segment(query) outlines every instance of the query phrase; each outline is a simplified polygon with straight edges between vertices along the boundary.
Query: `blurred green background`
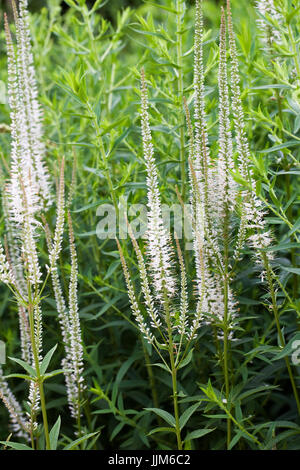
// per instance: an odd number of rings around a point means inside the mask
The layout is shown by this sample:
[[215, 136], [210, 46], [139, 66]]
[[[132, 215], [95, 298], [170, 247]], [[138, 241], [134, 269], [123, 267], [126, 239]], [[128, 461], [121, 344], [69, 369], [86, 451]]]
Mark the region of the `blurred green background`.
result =
[[[114, 22], [116, 17], [116, 12], [121, 9], [125, 9], [127, 7], [135, 8], [146, 3], [142, 0], [103, 0], [103, 7], [101, 10], [101, 14], [108, 19]], [[47, 0], [29, 0], [29, 7], [31, 11], [36, 11], [47, 5]], [[10, 6], [11, 0], [0, 0], [0, 6], [1, 10], [9, 10]], [[69, 7], [66, 2], [62, 2], [62, 5], [65, 12]], [[95, 2], [92, 0], [86, 2], [89, 6], [93, 6]], [[209, 0], [213, 3], [222, 3], [222, 0]], [[194, 0], [187, 0], [186, 3], [189, 4], [194, 4]], [[251, 4], [252, 0], [250, 0]]]

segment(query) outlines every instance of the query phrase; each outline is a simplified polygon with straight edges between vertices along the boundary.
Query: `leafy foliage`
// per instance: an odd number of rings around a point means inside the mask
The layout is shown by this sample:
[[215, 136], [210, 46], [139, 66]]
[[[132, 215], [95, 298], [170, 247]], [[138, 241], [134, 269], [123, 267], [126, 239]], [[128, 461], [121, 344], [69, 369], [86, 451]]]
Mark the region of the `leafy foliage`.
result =
[[[144, 3], [135, 9], [119, 9], [113, 23], [103, 17], [101, 2], [68, 1], [69, 8], [63, 13], [61, 0], [48, 0], [45, 7], [30, 16], [34, 57], [44, 118], [48, 165], [53, 179], [58, 181], [62, 156], [65, 160], [66, 193], [71, 196], [69, 208], [73, 221], [79, 270], [78, 284], [79, 311], [83, 334], [86, 389], [81, 420], [82, 435], [76, 436], [76, 425], [69, 413], [61, 363], [64, 354], [53, 291], [50, 284], [44, 292], [43, 312], [45, 355], [42, 371], [50, 426], [50, 443], [52, 449], [176, 449], [176, 436], [172, 404], [172, 385], [169, 372], [149, 344], [144, 341], [132, 317], [117, 246], [114, 238], [98, 239], [96, 232], [98, 223], [97, 206], [112, 202], [118, 214], [122, 204], [146, 203], [146, 188], [139, 114], [140, 99], [139, 80], [141, 67], [145, 68], [149, 88], [152, 138], [157, 155], [162, 203], [178, 203], [177, 187], [184, 200], [188, 200], [188, 140], [182, 98], [193, 108], [193, 63], [194, 5], [180, 1], [163, 0]], [[222, 366], [223, 354], [208, 325], [202, 326], [192, 351], [178, 373], [178, 397], [184, 449], [225, 449], [228, 419], [233, 429], [229, 449], [299, 449], [300, 422], [286, 364], [291, 358], [295, 342], [299, 340], [299, 248], [300, 230], [299, 191], [300, 91], [299, 16], [292, 0], [273, 0], [281, 15], [280, 23], [266, 13], [264, 18], [251, 2], [232, 1], [233, 22], [237, 33], [242, 96], [257, 196], [267, 211], [266, 221], [272, 233], [272, 244], [266, 250], [273, 254], [270, 274], [274, 292], [266, 281], [260, 279], [261, 267], [253, 263], [253, 250], [243, 249], [243, 261], [237, 264], [233, 286], [239, 308], [235, 338], [230, 344], [230, 394], [226, 397]], [[216, 2], [204, 2], [205, 33], [204, 47], [206, 110], [210, 149], [217, 154], [218, 126], [218, 70], [220, 10]], [[27, 382], [35, 374], [30, 365], [20, 361], [17, 307], [10, 292], [1, 284], [0, 339], [6, 343], [8, 360], [3, 368], [15, 396], [21, 401], [26, 397]], [[4, 33], [1, 27], [0, 78], [0, 141], [3, 179], [8, 177], [10, 153], [9, 110], [7, 99], [7, 68]], [[1, 446], [28, 451], [31, 445], [22, 438], [10, 437], [7, 409], [0, 406]], [[63, 291], [67, 298], [71, 268], [66, 234], [59, 260]], [[132, 281], [138, 283], [139, 275], [133, 249], [128, 240], [121, 240], [123, 252], [132, 269]], [[277, 29], [279, 40], [267, 48], [258, 19]], [[191, 293], [196, 276], [192, 255], [186, 252], [187, 288]], [[292, 365], [292, 373], [299, 390], [300, 365]], [[242, 176], [233, 170], [232, 176], [238, 185], [248, 188]], [[44, 448], [43, 427], [39, 425], [37, 447]], [[55, 212], [49, 209], [51, 230], [55, 228]], [[279, 332], [273, 315], [274, 301], [278, 310]], [[45, 241], [40, 255], [47, 264]], [[5, 232], [2, 214], [1, 233]]]

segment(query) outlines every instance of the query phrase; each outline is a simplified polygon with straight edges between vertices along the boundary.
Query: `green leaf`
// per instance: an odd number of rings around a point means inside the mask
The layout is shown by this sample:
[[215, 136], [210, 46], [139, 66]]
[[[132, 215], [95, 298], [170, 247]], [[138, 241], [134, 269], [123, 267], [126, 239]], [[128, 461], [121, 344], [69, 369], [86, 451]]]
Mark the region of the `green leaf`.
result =
[[289, 242], [291, 243], [284, 242], [277, 245], [274, 245], [267, 248], [266, 251], [270, 252], [277, 251], [281, 251], [288, 250], [291, 248], [300, 248], [300, 244], [295, 242]]
[[36, 378], [29, 376], [25, 374], [10, 374], [6, 376], [5, 375], [5, 379], [14, 378], [19, 378], [24, 380], [28, 380], [35, 381], [36, 379]]
[[96, 0], [91, 10], [90, 9], [90, 14], [91, 14], [97, 10], [97, 9], [101, 9], [102, 7], [108, 3], [108, 0], [104, 0], [102, 3], [102, 0]]
[[249, 88], [252, 90], [270, 89], [276, 89], [293, 88], [289, 85], [283, 84], [270, 84], [266, 85], [263, 85]]
[[104, 280], [106, 280], [110, 278], [115, 271], [119, 268], [120, 268], [120, 261], [118, 260], [114, 261], [116, 262], [111, 263], [108, 269], [104, 278]]
[[65, 2], [67, 5], [76, 9], [78, 9], [78, 7], [76, 3], [75, 4], [74, 0], [65, 0]]
[[293, 131], [295, 135], [299, 130], [300, 128], [300, 115], [298, 115], [295, 120], [294, 126], [294, 130]]
[[165, 41], [169, 41], [172, 42], [168, 38], [159, 33], [154, 32], [150, 31], [141, 30], [130, 27], [131, 30], [137, 33], [144, 35], [146, 35], [150, 36], [157, 37]]
[[[108, 302], [103, 305], [103, 306], [97, 314], [93, 315], [94, 316], [90, 319], [93, 321], [102, 316], [105, 312], [119, 301], [122, 296], [118, 295], [116, 296], [115, 296]], [[118, 262], [119, 264], [119, 261]]]
[[279, 171], [273, 174], [277, 175], [275, 176], [280, 175], [284, 175], [289, 174], [296, 175], [300, 175], [300, 170], [294, 169], [292, 169], [288, 171]]
[[299, 231], [300, 227], [300, 217], [299, 217], [292, 228], [290, 230], [287, 234], [286, 236], [290, 237], [291, 235], [297, 231]]
[[147, 435], [149, 436], [156, 433], [163, 432], [161, 433], [165, 432], [169, 433], [170, 432], [176, 433], [176, 430], [174, 428], [168, 427], [157, 427], [150, 431]]
[[297, 7], [293, 6], [292, 10], [287, 16], [287, 23], [290, 23], [294, 16], [299, 12], [300, 8], [300, 6]]
[[184, 367], [190, 363], [192, 359], [193, 355], [193, 349], [191, 349], [184, 360], [181, 362], [180, 363], [178, 370], [179, 369], [180, 369]]
[[92, 203], [78, 209], [72, 211], [72, 213], [78, 213], [86, 211], [91, 208], [96, 207], [100, 205], [102, 201], [98, 201], [93, 203]]
[[187, 441], [200, 438], [211, 432], [215, 430], [215, 428], [211, 429], [199, 429], [191, 432], [186, 435], [185, 441]]
[[40, 371], [41, 375], [44, 375], [48, 367], [52, 357], [57, 347], [57, 343], [46, 355], [44, 358], [40, 367]]
[[56, 450], [57, 448], [58, 439], [60, 430], [61, 423], [61, 419], [60, 416], [59, 416], [56, 422], [51, 430], [49, 435], [50, 439], [50, 446], [51, 450]]
[[119, 391], [119, 386], [123, 379], [123, 378], [126, 374], [134, 362], [137, 360], [138, 356], [137, 355], [133, 355], [125, 361], [122, 365], [118, 372], [113, 388], [112, 397], [112, 401], [113, 405], [115, 405], [117, 396]]
[[240, 439], [242, 437], [246, 435], [242, 432], [243, 431], [238, 430], [233, 438], [230, 443], [229, 446], [228, 450], [231, 450], [237, 443]]
[[59, 370], [55, 370], [49, 373], [44, 374], [43, 378], [43, 382], [44, 381], [48, 379], [58, 375], [61, 374], [65, 373], [68, 370], [66, 369], [57, 369]]
[[271, 153], [282, 149], [287, 148], [298, 146], [300, 146], [300, 141], [294, 140], [292, 140], [275, 146], [261, 151], [258, 153], [264, 154]]
[[73, 441], [66, 446], [63, 450], [73, 450], [77, 447], [82, 443], [94, 436], [95, 436], [98, 434], [100, 434], [100, 432], [95, 432], [86, 435]]
[[118, 146], [129, 134], [133, 128], [133, 126], [132, 126], [128, 128], [115, 140], [115, 141], [109, 153], [110, 156], [113, 152]]
[[197, 404], [192, 405], [184, 411], [179, 420], [180, 429], [184, 429], [183, 428], [186, 424], [190, 418], [200, 405], [200, 403], [195, 403]]
[[11, 357], [8, 358], [20, 365], [28, 372], [31, 377], [35, 377], [36, 379], [36, 372], [34, 368], [29, 364], [24, 361], [23, 360]]
[[171, 373], [171, 369], [166, 365], [162, 363], [154, 363], [150, 365], [154, 366], [159, 367], [168, 372], [169, 373]]
[[292, 354], [295, 348], [295, 344], [298, 342], [300, 342], [300, 332], [299, 332], [295, 334], [291, 339], [285, 346], [285, 347], [280, 350], [279, 353], [276, 354], [274, 358], [272, 358], [272, 361], [283, 359], [283, 358]]
[[266, 445], [268, 449], [273, 449], [277, 444], [283, 440], [287, 440], [288, 438], [293, 436], [297, 436], [297, 440], [299, 443], [299, 430], [297, 431], [292, 430], [289, 430], [282, 432], [277, 436], [271, 439]]
[[125, 422], [127, 421], [122, 421], [124, 422], [120, 422], [114, 429], [110, 437], [110, 441], [112, 441], [119, 433], [127, 423]]
[[281, 266], [281, 270], [282, 268], [285, 272], [286, 271], [296, 274], [300, 275], [300, 268], [296, 268], [288, 266], [289, 267], [283, 266]]
[[213, 415], [207, 414], [202, 415], [209, 418], [222, 419], [226, 419], [228, 418], [227, 414], [215, 414]]
[[111, 414], [109, 413], [115, 414], [115, 410], [111, 409], [100, 409], [102, 410], [97, 410], [92, 413], [95, 414]]
[[238, 395], [238, 399], [242, 402], [243, 400], [252, 396], [253, 394], [254, 396], [257, 395], [259, 393], [266, 391], [266, 392], [270, 390], [271, 389], [277, 388], [276, 386], [264, 385], [262, 386], [256, 387], [247, 391], [242, 393], [243, 394]]
[[178, 13], [177, 10], [163, 5], [158, 4], [154, 2], [144, 0], [146, 4], [162, 9], [171, 13], [177, 14]]
[[175, 422], [175, 418], [168, 412], [164, 410], [157, 408], [145, 408], [145, 410], [153, 412], [162, 418], [169, 424], [173, 427], [177, 426], [176, 425]]
[[16, 450], [33, 450], [32, 448], [24, 444], [18, 443], [7, 441], [0, 441], [0, 444], [2, 444], [6, 446], [10, 447]]

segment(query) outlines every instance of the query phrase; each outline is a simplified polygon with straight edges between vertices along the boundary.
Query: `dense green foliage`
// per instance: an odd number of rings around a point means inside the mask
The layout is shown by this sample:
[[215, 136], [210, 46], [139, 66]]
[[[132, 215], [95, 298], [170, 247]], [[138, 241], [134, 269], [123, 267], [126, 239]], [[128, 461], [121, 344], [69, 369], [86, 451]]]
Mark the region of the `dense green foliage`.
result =
[[[82, 443], [83, 448], [112, 449], [176, 449], [175, 434], [169, 431], [149, 434], [156, 427], [170, 426], [169, 415], [151, 413], [147, 408], [158, 408], [172, 414], [171, 380], [164, 369], [155, 365], [159, 361], [141, 335], [132, 317], [115, 239], [100, 240], [95, 233], [98, 222], [97, 207], [106, 203], [120, 204], [146, 203], [146, 185], [140, 131], [140, 69], [144, 67], [149, 85], [151, 121], [163, 203], [178, 203], [176, 186], [184, 199], [188, 201], [187, 164], [188, 139], [182, 102], [183, 95], [193, 109], [193, 57], [194, 7], [188, 4], [183, 21], [182, 56], [178, 57], [176, 38], [176, 15], [169, 0], [159, 0], [160, 8], [148, 2], [134, 9], [118, 9], [113, 25], [101, 15], [100, 1], [88, 10], [84, 1], [66, 0], [70, 8], [62, 14], [60, 0], [49, 0], [42, 9], [30, 17], [40, 98], [43, 107], [48, 166], [57, 180], [61, 158], [66, 157], [65, 177], [67, 190], [71, 184], [74, 164], [76, 168], [76, 182], [71, 208], [79, 265], [79, 304], [85, 356], [85, 376], [88, 386], [82, 422], [85, 433], [101, 432]], [[260, 267], [254, 264], [248, 247], [239, 266], [234, 286], [239, 310], [239, 330], [230, 348], [231, 415], [234, 419], [232, 448], [257, 450], [258, 446], [245, 432], [255, 435], [264, 448], [299, 449], [300, 422], [284, 359], [291, 356], [293, 341], [300, 339], [299, 264], [300, 210], [299, 176], [300, 108], [300, 62], [299, 45], [296, 41], [300, 26], [298, 1], [281, 0], [285, 22], [282, 26], [282, 42], [275, 45], [271, 52], [264, 47], [256, 21], [259, 15], [248, 1], [232, 1], [233, 18], [237, 34], [243, 98], [258, 194], [268, 210], [267, 219], [273, 235], [272, 249], [275, 255], [272, 265], [278, 279], [275, 293], [282, 332], [287, 346], [282, 348], [272, 311], [272, 301], [268, 287], [260, 278]], [[183, 433], [186, 449], [226, 449], [226, 420], [229, 411], [224, 404], [224, 382], [222, 368], [222, 351], [218, 350], [209, 326], [202, 326], [190, 361], [178, 373], [180, 413], [185, 415]], [[204, 2], [205, 32], [204, 60], [206, 68], [206, 97], [210, 146], [216, 149], [218, 130], [218, 97], [217, 80], [220, 9], [215, 2]], [[51, 428], [60, 414], [62, 422], [59, 446], [63, 447], [74, 439], [75, 426], [69, 414], [63, 376], [58, 376], [45, 383], [48, 414]], [[7, 344], [7, 356], [19, 357], [19, 338], [16, 306], [8, 290], [1, 285], [0, 338]], [[51, 367], [59, 370], [62, 353], [61, 339], [57, 324], [54, 296], [49, 286], [43, 303], [45, 352], [58, 344]], [[0, 125], [10, 123], [6, 93], [7, 71], [4, 33], [1, 26], [0, 41]], [[6, 130], [0, 134], [0, 149], [3, 175], [7, 177], [10, 152], [10, 134]], [[60, 265], [66, 292], [70, 266], [66, 234]], [[121, 242], [132, 274], [139, 278], [130, 240]], [[9, 384], [20, 401], [27, 399], [27, 385], [14, 377]], [[8, 417], [5, 407], [0, 406], [0, 439], [5, 440], [9, 434]], [[194, 265], [191, 252], [186, 253], [189, 292], [193, 291]], [[16, 364], [9, 360], [3, 369], [8, 374], [16, 371]], [[296, 383], [300, 386], [300, 365], [292, 367]], [[178, 72], [182, 73], [183, 89], [178, 91]], [[123, 2], [114, 2], [116, 10]]]

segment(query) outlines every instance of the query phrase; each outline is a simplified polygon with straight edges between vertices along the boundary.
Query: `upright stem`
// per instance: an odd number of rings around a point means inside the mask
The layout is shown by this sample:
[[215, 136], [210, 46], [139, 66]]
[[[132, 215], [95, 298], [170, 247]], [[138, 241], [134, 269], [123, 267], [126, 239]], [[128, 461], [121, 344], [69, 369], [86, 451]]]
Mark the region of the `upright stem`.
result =
[[[284, 348], [285, 344], [283, 335], [281, 330], [275, 292], [272, 276], [272, 273], [267, 255], [263, 252], [262, 256], [267, 275], [267, 279], [271, 296], [272, 304], [272, 308], [274, 316], [278, 334], [279, 339], [281, 348]], [[284, 357], [288, 373], [293, 391], [298, 411], [300, 417], [300, 401], [296, 384], [294, 378], [293, 373], [288, 356]]]
[[43, 383], [41, 380], [40, 375], [40, 371], [38, 371], [38, 378], [40, 397], [41, 401], [41, 405], [43, 420], [44, 428], [44, 432], [46, 443], [46, 450], [50, 450], [50, 443], [49, 432], [47, 415], [45, 398], [44, 391]]
[[99, 145], [99, 148], [105, 175], [108, 183], [109, 189], [112, 199], [116, 214], [117, 221], [119, 219], [119, 209], [118, 205], [117, 198], [111, 177], [109, 169], [108, 161], [103, 141], [101, 134], [101, 129], [98, 123], [98, 119], [88, 101], [86, 105], [89, 112], [92, 117], [93, 115], [93, 120]]
[[[224, 206], [224, 211], [225, 215], [223, 221], [223, 229], [224, 251], [224, 273], [223, 277], [224, 283], [224, 326], [223, 324], [224, 342], [223, 360], [224, 368], [225, 390], [226, 399], [227, 407], [229, 402], [230, 385], [229, 374], [229, 363], [228, 352], [229, 340], [228, 336], [229, 332], [229, 322], [230, 318], [229, 305], [229, 249], [230, 237], [229, 233], [230, 217], [230, 212], [228, 203], [226, 202]], [[231, 440], [231, 420], [228, 415], [227, 422], [227, 448], [228, 450]], [[225, 194], [229, 194], [229, 181], [227, 177], [226, 186], [226, 190]]]
[[78, 402], [78, 406], [77, 421], [76, 419], [77, 423], [78, 437], [81, 437], [81, 416], [80, 399], [80, 394], [79, 392]]
[[[226, 401], [228, 406], [229, 400], [229, 394], [230, 390], [229, 377], [228, 354], [228, 313], [229, 315], [228, 308], [228, 278], [227, 267], [224, 278], [224, 344], [223, 359], [224, 369], [225, 389]], [[228, 416], [227, 421], [227, 448], [228, 450], [231, 440], [231, 420]]]
[[31, 446], [33, 450], [35, 449], [35, 445], [34, 438], [33, 430], [32, 427], [33, 427], [31, 424], [30, 434]]
[[[291, 186], [290, 175], [286, 173], [285, 178], [287, 200], [288, 201], [290, 201], [291, 195]], [[296, 299], [298, 294], [298, 276], [295, 272], [293, 275], [293, 295], [294, 299]], [[292, 246], [291, 251], [291, 262], [293, 267], [296, 268], [297, 266], [297, 258], [295, 250]], [[293, 219], [293, 211], [292, 204], [290, 204], [287, 210], [287, 215], [290, 221]], [[293, 242], [294, 240], [294, 235], [293, 233], [290, 237], [290, 241]]]
[[40, 397], [44, 428], [44, 432], [46, 444], [46, 449], [50, 451], [50, 443], [48, 423], [45, 398], [43, 382], [40, 373], [39, 355], [37, 350], [35, 338], [34, 327], [33, 305], [29, 302], [28, 309], [30, 326], [30, 330], [32, 349], [34, 359], [34, 363], [37, 377], [37, 381], [39, 388]]
[[180, 115], [179, 123], [180, 127], [180, 151], [181, 173], [181, 189], [183, 201], [185, 198], [185, 161], [184, 148], [185, 144], [184, 127], [184, 115], [182, 110], [183, 100], [184, 87], [183, 78], [183, 73], [182, 66], [183, 68], [182, 57], [183, 44], [182, 37], [182, 18], [183, 12], [182, 10], [183, 4], [182, 0], [176, 0], [177, 20], [177, 28], [176, 32], [177, 38], [177, 47], [178, 85], [178, 92]]
[[115, 77], [116, 66], [115, 62], [114, 62], [111, 67], [110, 87], [109, 92], [108, 99], [108, 103], [107, 108], [108, 106], [108, 112], [110, 113], [112, 108], [113, 90], [114, 83]]
[[[144, 354], [148, 376], [149, 382], [151, 389], [152, 398], [153, 402], [155, 408], [159, 408], [159, 401], [156, 387], [155, 378], [153, 373], [153, 369], [151, 363], [149, 355], [146, 348], [144, 339], [141, 335], [141, 340]], [[158, 419], [158, 424], [161, 425], [161, 420], [159, 416]]]
[[[299, 88], [300, 78], [300, 64], [298, 51], [297, 44], [294, 37], [293, 30], [290, 24], [288, 26], [288, 33], [292, 47], [294, 60], [295, 65], [297, 73], [297, 82]], [[294, 297], [296, 298], [298, 291], [298, 277], [295, 273], [293, 276], [293, 289]], [[287, 173], [286, 178], [287, 196], [288, 202], [290, 199], [290, 175]], [[297, 266], [296, 261], [296, 257], [294, 247], [291, 250], [291, 258], [292, 264], [295, 268]], [[288, 217], [291, 221], [292, 215], [292, 209], [291, 204], [288, 209]], [[279, 116], [282, 123], [282, 128], [284, 127], [283, 124], [282, 111], [279, 106]], [[292, 234], [291, 241], [294, 239]], [[280, 91], [276, 90], [278, 94], [278, 96]]]
[[176, 429], [176, 433], [178, 450], [182, 450], [181, 429], [180, 431], [179, 416], [178, 400], [177, 383], [177, 371], [175, 367], [174, 360], [174, 355], [170, 353], [171, 366], [172, 374], [173, 399], [174, 406], [174, 410]]
[[300, 77], [300, 61], [298, 52], [297, 43], [295, 40], [292, 28], [290, 24], [288, 26], [288, 34], [291, 42], [293, 53], [294, 61], [297, 73], [297, 79], [299, 85]]
[[[283, 135], [284, 123], [283, 118], [282, 99], [279, 90], [275, 89], [278, 110], [278, 114], [281, 124], [281, 128], [279, 128], [279, 136], [282, 141]], [[275, 75], [276, 71], [274, 64], [276, 59], [276, 51], [272, 48], [272, 44], [269, 32], [268, 40], [269, 48], [271, 52], [272, 64], [272, 68]], [[287, 173], [285, 176], [285, 183], [286, 189], [287, 201], [290, 201], [291, 196], [290, 183], [290, 175]], [[298, 291], [298, 278], [297, 274], [293, 274], [293, 294], [296, 299]], [[297, 267], [296, 260], [295, 249], [291, 247], [291, 261], [293, 267]], [[292, 204], [288, 208], [287, 213], [289, 220], [292, 220]], [[292, 30], [290, 37], [291, 42], [294, 40]], [[290, 238], [291, 242], [293, 242], [294, 234], [292, 234]], [[296, 44], [293, 52], [297, 55]], [[299, 75], [300, 69], [298, 66], [297, 71], [298, 77], [299, 79]], [[283, 169], [288, 169], [288, 165]], [[276, 80], [273, 81], [276, 83]]]
[[168, 331], [168, 338], [169, 342], [168, 346], [169, 350], [169, 355], [171, 367], [172, 384], [173, 392], [173, 401], [175, 421], [175, 427], [176, 431], [177, 443], [178, 450], [182, 450], [182, 446], [181, 433], [179, 419], [178, 397], [177, 384], [177, 369], [175, 365], [174, 354], [174, 347], [173, 342], [171, 322], [170, 315], [170, 310], [167, 295], [165, 295], [165, 300], [164, 307], [166, 316], [166, 320]]

